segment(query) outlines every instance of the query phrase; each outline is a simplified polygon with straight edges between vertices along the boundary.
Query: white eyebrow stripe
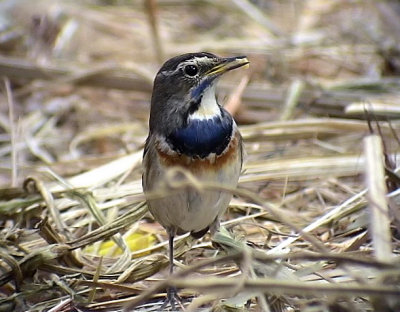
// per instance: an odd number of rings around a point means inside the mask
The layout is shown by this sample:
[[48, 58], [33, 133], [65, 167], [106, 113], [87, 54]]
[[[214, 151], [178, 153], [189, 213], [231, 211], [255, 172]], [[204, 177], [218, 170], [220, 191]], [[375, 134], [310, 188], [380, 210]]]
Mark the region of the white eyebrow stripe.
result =
[[185, 66], [187, 65], [196, 64], [194, 65], [199, 65], [203, 63], [208, 63], [206, 62], [212, 59], [212, 58], [205, 56], [201, 57], [195, 57], [191, 59], [183, 61], [184, 62], [179, 63], [175, 70], [170, 70], [162, 71], [161, 73], [165, 75], [171, 75], [175, 73]]
[[168, 76], [176, 72], [178, 68], [172, 71], [170, 70], [165, 70], [161, 72], [160, 73], [160, 74]]

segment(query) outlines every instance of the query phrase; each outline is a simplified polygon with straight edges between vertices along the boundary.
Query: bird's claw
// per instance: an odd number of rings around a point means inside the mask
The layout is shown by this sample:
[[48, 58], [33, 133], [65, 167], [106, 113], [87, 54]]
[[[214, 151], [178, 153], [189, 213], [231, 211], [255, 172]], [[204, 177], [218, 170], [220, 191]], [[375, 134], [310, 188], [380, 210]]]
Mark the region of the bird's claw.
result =
[[175, 303], [179, 303], [177, 304], [183, 309], [182, 300], [179, 296], [175, 287], [168, 287], [167, 290], [167, 297], [163, 303], [160, 309], [162, 311], [166, 308], [169, 303], [170, 305], [172, 310], [170, 311], [177, 311]]

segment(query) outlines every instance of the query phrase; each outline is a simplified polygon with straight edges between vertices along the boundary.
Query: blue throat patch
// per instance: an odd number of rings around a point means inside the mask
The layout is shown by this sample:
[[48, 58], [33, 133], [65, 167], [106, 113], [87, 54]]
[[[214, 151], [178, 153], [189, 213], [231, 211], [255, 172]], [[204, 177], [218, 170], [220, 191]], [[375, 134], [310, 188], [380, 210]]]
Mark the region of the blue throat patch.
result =
[[221, 154], [225, 149], [229, 143], [231, 138], [233, 121], [231, 116], [221, 109], [221, 117], [217, 116], [211, 119], [199, 120], [196, 119], [190, 120], [186, 126], [178, 129], [167, 137], [167, 141], [176, 152], [192, 157], [206, 158], [211, 153]]
[[196, 88], [192, 90], [191, 95], [192, 100], [195, 101], [201, 99], [202, 96], [206, 88], [207, 89], [212, 84], [215, 79], [215, 77], [208, 77], [204, 79], [203, 80]]

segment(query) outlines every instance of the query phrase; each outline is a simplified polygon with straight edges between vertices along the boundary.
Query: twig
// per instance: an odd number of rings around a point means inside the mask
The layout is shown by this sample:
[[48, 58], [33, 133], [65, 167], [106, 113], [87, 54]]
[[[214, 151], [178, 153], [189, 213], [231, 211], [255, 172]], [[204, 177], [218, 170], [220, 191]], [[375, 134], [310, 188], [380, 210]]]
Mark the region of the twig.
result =
[[271, 22], [269, 18], [254, 5], [248, 1], [246, 0], [232, 0], [233, 4], [234, 4], [244, 13], [261, 25], [267, 29], [270, 33], [277, 37], [279, 37], [283, 35], [282, 33], [275, 24]]
[[368, 186], [368, 196], [370, 215], [370, 229], [373, 242], [375, 258], [383, 262], [388, 262], [392, 261], [392, 251], [391, 242], [390, 221], [388, 207], [386, 196], [387, 191], [385, 181], [384, 157], [382, 141], [379, 135], [370, 135], [364, 139], [364, 151], [366, 159], [366, 182]]
[[133, 72], [134, 67], [130, 67], [130, 71], [117, 66], [109, 67], [105, 70], [104, 66], [99, 67], [93, 71], [88, 70], [85, 77], [81, 69], [77, 69], [80, 64], [69, 64], [68, 66], [54, 65], [39, 65], [25, 59], [0, 56], [0, 72], [9, 78], [14, 78], [26, 80], [40, 79], [45, 80], [51, 80], [68, 77], [65, 81], [72, 83], [75, 81], [73, 77], [78, 77], [79, 85], [87, 85], [100, 87], [115, 88], [124, 90], [151, 91], [152, 87], [152, 77], [143, 74], [144, 71]]
[[3, 77], [4, 82], [7, 96], [7, 100], [9, 111], [10, 136], [11, 140], [11, 164], [12, 168], [11, 173], [11, 187], [17, 187], [18, 167], [17, 162], [17, 158], [16, 137], [16, 129], [15, 124], [14, 107], [14, 103], [11, 88], [9, 78]]
[[[325, 294], [346, 295], [350, 293], [353, 295], [368, 295], [391, 296], [400, 296], [400, 288], [381, 285], [366, 285], [332, 284], [325, 284], [309, 282], [294, 282], [274, 279], [272, 278], [259, 278], [257, 279], [249, 279], [244, 282], [243, 290], [251, 292], [274, 293], [279, 294], [283, 292], [303, 296], [307, 294], [314, 294], [321, 293]], [[192, 278], [190, 279], [177, 277], [173, 279], [169, 279], [167, 284], [172, 286], [193, 289], [199, 291], [215, 292], [222, 291], [229, 289], [234, 289], [239, 282], [240, 278], [223, 279], [221, 278]]]
[[148, 16], [151, 29], [151, 31], [153, 42], [155, 49], [157, 58], [159, 65], [161, 65], [165, 58], [162, 44], [160, 36], [159, 23], [158, 24], [159, 18], [158, 5], [156, 0], [146, 0], [145, 2]]
[[305, 86], [303, 81], [297, 79], [297, 80], [293, 81], [289, 89], [288, 95], [285, 102], [282, 113], [281, 112], [280, 120], [283, 121], [288, 120], [292, 118], [294, 114], [294, 111], [299, 101], [299, 99]]
[[239, 110], [241, 102], [241, 98], [244, 91], [249, 81], [249, 75], [245, 75], [241, 80], [239, 84], [235, 90], [230, 96], [226, 102], [225, 106], [224, 107], [230, 114], [235, 115], [235, 113]]

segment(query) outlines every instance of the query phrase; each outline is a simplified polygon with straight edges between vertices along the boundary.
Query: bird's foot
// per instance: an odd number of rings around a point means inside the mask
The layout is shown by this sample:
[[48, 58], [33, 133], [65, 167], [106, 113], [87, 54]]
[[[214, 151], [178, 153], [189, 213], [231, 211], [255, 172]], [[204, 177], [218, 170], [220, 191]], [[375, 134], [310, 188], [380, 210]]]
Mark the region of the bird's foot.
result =
[[167, 290], [167, 297], [164, 302], [160, 308], [161, 312], [162, 311], [170, 304], [171, 308], [171, 311], [178, 311], [176, 308], [176, 303], [178, 303], [179, 307], [183, 309], [182, 300], [179, 296], [175, 287], [168, 287]]

